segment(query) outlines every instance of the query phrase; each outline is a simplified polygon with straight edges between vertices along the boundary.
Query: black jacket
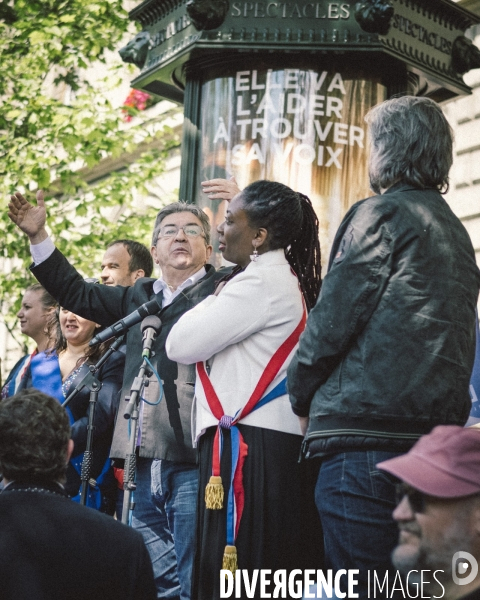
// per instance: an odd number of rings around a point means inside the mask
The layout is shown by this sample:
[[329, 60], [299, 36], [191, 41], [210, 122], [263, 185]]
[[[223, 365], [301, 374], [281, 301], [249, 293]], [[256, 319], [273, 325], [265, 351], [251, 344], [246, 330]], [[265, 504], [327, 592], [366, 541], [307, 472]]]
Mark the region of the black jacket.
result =
[[[119, 351], [115, 351], [100, 368], [95, 376], [102, 385], [98, 395], [94, 417], [93, 448], [93, 456], [91, 476], [95, 479], [102, 469], [109, 455], [115, 420], [118, 408], [119, 393], [122, 383], [125, 361], [125, 354]], [[72, 432], [71, 436], [74, 442], [73, 457], [85, 451], [87, 442], [90, 395], [90, 390], [86, 386], [70, 401], [69, 406], [75, 421], [72, 427]], [[84, 364], [72, 383], [69, 392], [73, 391], [76, 385], [81, 382], [84, 377], [88, 372], [88, 365]]]
[[42, 486], [37, 484], [28, 485], [12, 483], [0, 495], [0, 598], [7, 600], [156, 600], [156, 593], [150, 559], [141, 535], [132, 529], [97, 511], [79, 505], [67, 498], [56, 484]]
[[[180, 365], [168, 359], [165, 350], [165, 341], [172, 326], [183, 314], [213, 292], [216, 283], [225, 273], [219, 273], [210, 265], [206, 265], [207, 275], [177, 296], [172, 303], [161, 310], [158, 315], [162, 322], [162, 329], [153, 346], [154, 354], [153, 363], [163, 381], [165, 396], [157, 406], [143, 404], [142, 432], [140, 456], [148, 458], [165, 459], [177, 462], [196, 463], [196, 450], [192, 447], [191, 432], [191, 411], [195, 381], [195, 365]], [[105, 326], [111, 325], [153, 298], [153, 285], [155, 278], [141, 278], [131, 287], [96, 285], [85, 281], [57, 249], [47, 260], [36, 266], [32, 266], [32, 272], [38, 280], [60, 304], [77, 314]], [[142, 336], [140, 323], [130, 329], [127, 336], [126, 358], [121, 400], [113, 438], [111, 456], [115, 458], [125, 458], [128, 440], [128, 422], [123, 416], [125, 397], [129, 395], [132, 384], [142, 362]], [[147, 388], [148, 400], [154, 402], [157, 397], [156, 377], [151, 377], [151, 385]]]
[[469, 383], [475, 352], [475, 308], [478, 296], [480, 277], [472, 245], [466, 230], [439, 193], [434, 189], [421, 190], [400, 182], [381, 195], [364, 200], [354, 205], [345, 216], [334, 241], [329, 267], [318, 302], [310, 314], [296, 354], [288, 370], [288, 387], [294, 412], [301, 416], [311, 416], [306, 439], [307, 455], [376, 447], [394, 450], [407, 449], [419, 437], [439, 424], [465, 424], [470, 408]]

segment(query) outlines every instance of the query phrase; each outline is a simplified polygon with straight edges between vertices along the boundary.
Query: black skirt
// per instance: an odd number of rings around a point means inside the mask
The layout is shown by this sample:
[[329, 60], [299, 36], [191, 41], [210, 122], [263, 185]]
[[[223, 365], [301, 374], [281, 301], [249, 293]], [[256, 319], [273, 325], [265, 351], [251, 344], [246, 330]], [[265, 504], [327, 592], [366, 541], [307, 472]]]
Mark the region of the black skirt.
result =
[[[298, 463], [302, 438], [300, 436], [252, 426], [238, 425], [248, 447], [248, 455], [245, 460], [243, 471], [243, 481], [245, 492], [245, 505], [236, 542], [239, 569], [246, 569], [250, 578], [254, 569], [270, 569], [272, 573], [269, 577], [273, 580], [273, 572], [282, 569], [288, 572], [297, 569], [323, 569], [323, 538], [320, 522], [314, 501], [314, 490], [319, 466], [308, 462]], [[231, 456], [230, 431], [224, 429], [224, 445], [221, 463], [221, 473], [225, 494], [224, 507], [220, 510], [207, 510], [205, 506], [205, 489], [211, 474], [213, 442], [216, 428], [210, 427], [200, 439], [199, 446], [200, 470], [196, 549], [193, 578], [192, 600], [215, 600], [220, 597], [220, 573], [226, 541], [226, 499], [229, 491]], [[260, 587], [257, 583], [255, 598], [260, 598]], [[274, 587], [272, 583], [270, 594]]]

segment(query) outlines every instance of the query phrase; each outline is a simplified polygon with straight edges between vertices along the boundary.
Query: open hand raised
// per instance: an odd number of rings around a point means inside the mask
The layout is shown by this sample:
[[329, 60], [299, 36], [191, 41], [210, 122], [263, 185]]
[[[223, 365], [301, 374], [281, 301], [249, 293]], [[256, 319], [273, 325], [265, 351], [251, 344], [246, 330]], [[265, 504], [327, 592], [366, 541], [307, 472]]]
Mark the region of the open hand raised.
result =
[[229, 179], [214, 179], [205, 181], [201, 183], [203, 192], [211, 199], [223, 199], [229, 201], [241, 191], [238, 186], [234, 176]]
[[43, 191], [38, 190], [36, 195], [37, 203], [37, 207], [26, 200], [22, 194], [18, 192], [11, 196], [11, 200], [8, 206], [9, 209], [8, 214], [9, 218], [30, 238], [31, 243], [36, 244], [46, 239], [47, 235], [45, 230], [46, 214], [44, 195]]

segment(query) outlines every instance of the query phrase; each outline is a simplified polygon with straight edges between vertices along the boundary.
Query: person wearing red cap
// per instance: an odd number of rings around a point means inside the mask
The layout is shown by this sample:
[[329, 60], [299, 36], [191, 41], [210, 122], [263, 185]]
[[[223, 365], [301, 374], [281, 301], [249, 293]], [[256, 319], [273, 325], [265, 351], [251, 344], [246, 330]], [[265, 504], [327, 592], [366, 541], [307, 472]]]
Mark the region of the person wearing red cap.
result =
[[393, 514], [400, 531], [399, 542], [392, 555], [393, 564], [408, 581], [416, 587], [422, 582], [422, 597], [441, 597], [447, 600], [480, 600], [480, 577], [479, 573], [480, 551], [480, 430], [476, 428], [462, 428], [458, 426], [437, 426], [431, 433], [422, 437], [407, 454], [379, 463], [377, 467], [403, 480], [399, 487], [399, 503]]

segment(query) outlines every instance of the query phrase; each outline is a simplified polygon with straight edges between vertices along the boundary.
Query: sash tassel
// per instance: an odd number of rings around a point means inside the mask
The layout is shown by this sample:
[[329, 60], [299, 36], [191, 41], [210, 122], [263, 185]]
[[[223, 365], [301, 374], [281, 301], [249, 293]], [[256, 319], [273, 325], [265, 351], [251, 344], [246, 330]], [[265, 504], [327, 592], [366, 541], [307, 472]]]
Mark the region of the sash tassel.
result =
[[205, 503], [207, 509], [215, 510], [219, 510], [223, 508], [224, 490], [221, 476], [211, 476], [208, 484], [205, 489]]

